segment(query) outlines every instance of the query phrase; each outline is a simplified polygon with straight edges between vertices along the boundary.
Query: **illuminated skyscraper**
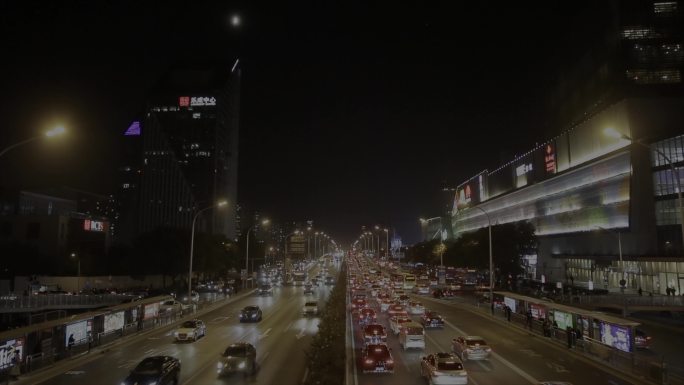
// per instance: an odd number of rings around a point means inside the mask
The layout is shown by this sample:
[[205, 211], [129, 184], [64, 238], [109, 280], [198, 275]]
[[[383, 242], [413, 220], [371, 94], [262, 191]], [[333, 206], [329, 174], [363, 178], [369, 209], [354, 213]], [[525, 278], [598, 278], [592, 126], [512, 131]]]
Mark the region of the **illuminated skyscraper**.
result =
[[139, 232], [149, 231], [161, 226], [189, 228], [194, 214], [198, 210], [225, 198], [229, 203], [228, 208], [207, 212], [198, 223], [198, 231], [224, 234], [229, 239], [236, 239], [237, 166], [238, 160], [240, 69], [238, 61], [231, 67], [214, 70], [190, 70], [174, 71], [161, 81], [150, 97], [148, 109], [142, 128], [143, 148], [140, 189]]

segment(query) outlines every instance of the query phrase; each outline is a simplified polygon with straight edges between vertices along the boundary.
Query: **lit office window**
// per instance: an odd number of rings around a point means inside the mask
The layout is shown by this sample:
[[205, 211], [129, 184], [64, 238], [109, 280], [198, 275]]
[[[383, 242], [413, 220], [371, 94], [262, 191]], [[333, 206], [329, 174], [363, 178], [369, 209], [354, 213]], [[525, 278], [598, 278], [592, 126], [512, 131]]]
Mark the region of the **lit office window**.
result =
[[684, 161], [684, 134], [676, 137], [666, 139], [652, 144], [651, 146], [653, 150], [651, 154], [652, 164], [653, 167], [664, 166], [669, 166], [670, 161], [676, 163]]
[[655, 2], [654, 5], [654, 13], [657, 15], [667, 14], [671, 14], [676, 12], [678, 8], [678, 3], [675, 1], [669, 1], [667, 2]]

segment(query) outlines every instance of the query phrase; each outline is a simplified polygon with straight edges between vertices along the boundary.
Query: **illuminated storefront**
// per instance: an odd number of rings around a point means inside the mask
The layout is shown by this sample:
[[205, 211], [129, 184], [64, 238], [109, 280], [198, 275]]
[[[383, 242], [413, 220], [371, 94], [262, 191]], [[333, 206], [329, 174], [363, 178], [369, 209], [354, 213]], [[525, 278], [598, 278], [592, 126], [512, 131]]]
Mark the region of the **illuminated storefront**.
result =
[[[677, 184], [669, 165], [654, 149], [664, 153], [674, 162], [677, 176], [684, 185], [684, 136], [673, 136], [673, 130], [681, 130], [684, 118], [680, 112], [684, 106], [684, 99], [666, 103], [626, 99], [607, 108], [567, 131], [492, 171], [484, 170], [456, 187], [451, 223], [454, 237], [486, 227], [488, 223], [485, 211], [494, 225], [526, 221], [534, 224], [539, 243], [537, 255], [524, 256], [525, 270], [529, 278], [541, 280], [543, 274], [547, 282], [563, 282], [579, 286], [615, 289], [624, 278], [626, 287], [665, 294], [665, 287], [674, 288], [679, 295], [684, 289], [684, 276], [680, 222], [676, 197]], [[618, 131], [624, 138], [615, 138], [604, 134], [607, 128]], [[651, 147], [633, 144], [628, 138], [633, 138], [650, 143]], [[619, 262], [621, 253], [624, 261]]]

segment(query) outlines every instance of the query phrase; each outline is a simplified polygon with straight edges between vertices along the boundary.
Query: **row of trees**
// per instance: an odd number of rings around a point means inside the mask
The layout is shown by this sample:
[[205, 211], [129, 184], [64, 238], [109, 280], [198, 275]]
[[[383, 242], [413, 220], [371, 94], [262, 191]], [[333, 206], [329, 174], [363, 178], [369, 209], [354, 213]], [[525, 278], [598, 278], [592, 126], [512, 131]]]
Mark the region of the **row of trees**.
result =
[[[163, 274], [173, 281], [183, 275], [187, 276], [189, 260], [190, 231], [172, 228], [159, 228], [153, 231], [141, 234], [131, 245], [115, 244], [105, 254], [92, 252], [85, 250], [76, 250], [75, 256], [71, 256], [72, 250], [49, 253], [42, 253], [34, 247], [20, 243], [8, 243], [0, 244], [0, 254], [4, 256], [0, 262], [0, 276], [7, 278], [22, 275], [76, 275], [80, 259], [81, 275], [132, 275]], [[237, 243], [220, 235], [196, 233], [194, 246], [193, 271], [210, 276], [223, 276], [232, 269], [239, 270], [244, 267], [244, 251], [246, 246], [244, 237]], [[252, 238], [250, 242], [250, 257], [264, 257], [264, 245]], [[261, 263], [260, 258], [254, 258]]]
[[[467, 267], [477, 269], [489, 269], [489, 241], [487, 228], [483, 228], [473, 232], [465, 234], [455, 240], [448, 240], [442, 243], [439, 239], [417, 244], [407, 250], [407, 259], [411, 262], [420, 262], [435, 265], [440, 265], [440, 252], [443, 252], [444, 265], [448, 266]], [[534, 226], [529, 223], [521, 223], [497, 225], [492, 227], [492, 251], [494, 268], [500, 275], [516, 277], [523, 272], [522, 257], [536, 250], [537, 244]]]
[[309, 374], [304, 385], [342, 385], [345, 381], [346, 351], [346, 294], [347, 282], [344, 264], [335, 285], [320, 317], [320, 322], [318, 326], [318, 333], [314, 336], [310, 347], [307, 353]]

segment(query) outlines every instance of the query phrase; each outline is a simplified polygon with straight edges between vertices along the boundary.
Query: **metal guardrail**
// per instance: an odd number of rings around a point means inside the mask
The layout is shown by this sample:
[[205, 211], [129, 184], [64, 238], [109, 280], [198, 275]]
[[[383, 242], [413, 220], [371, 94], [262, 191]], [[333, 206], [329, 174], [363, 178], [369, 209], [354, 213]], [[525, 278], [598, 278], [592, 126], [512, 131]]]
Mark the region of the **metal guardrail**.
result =
[[118, 304], [134, 298], [134, 296], [126, 295], [109, 294], [97, 295], [78, 295], [56, 294], [47, 294], [45, 295], [31, 295], [0, 299], [0, 312], [19, 311], [30, 311], [49, 308], [76, 308], [115, 304]]
[[664, 296], [660, 295], [656, 296], [642, 296], [630, 294], [626, 294], [622, 295], [577, 295], [570, 297], [570, 302], [575, 303], [591, 305], [609, 304], [616, 305], [614, 304], [637, 306], [670, 307], [684, 307], [684, 296]]

